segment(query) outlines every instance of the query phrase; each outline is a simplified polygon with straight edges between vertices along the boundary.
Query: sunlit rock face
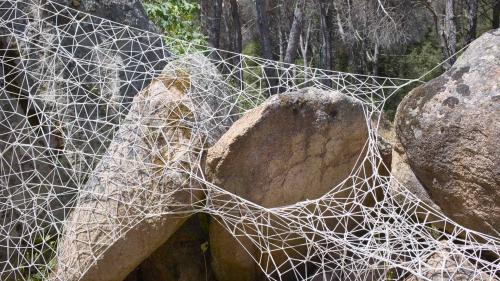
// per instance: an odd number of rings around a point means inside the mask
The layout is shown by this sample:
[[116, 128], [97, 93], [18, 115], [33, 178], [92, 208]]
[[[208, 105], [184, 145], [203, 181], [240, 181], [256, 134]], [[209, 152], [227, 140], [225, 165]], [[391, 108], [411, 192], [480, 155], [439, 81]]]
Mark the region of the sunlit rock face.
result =
[[[306, 88], [298, 91], [273, 96], [261, 105], [246, 113], [235, 123], [207, 153], [207, 177], [215, 184], [238, 196], [265, 207], [279, 207], [310, 199], [316, 199], [327, 193], [347, 178], [356, 166], [358, 157], [363, 158], [362, 154], [368, 138], [368, 131], [361, 103], [338, 92], [321, 90], [314, 88]], [[210, 225], [210, 246], [214, 272], [219, 281], [242, 280], [263, 280], [255, 258], [265, 267], [265, 262], [272, 259], [277, 264], [278, 270], [283, 271], [294, 267], [292, 258], [300, 259], [300, 254], [306, 252], [302, 245], [303, 239], [296, 233], [279, 233], [279, 225], [285, 223], [276, 218], [275, 223], [270, 215], [271, 225], [278, 228], [264, 227], [263, 233], [273, 233], [272, 258], [262, 253], [245, 237], [239, 237], [240, 244], [233, 235], [242, 235], [239, 229], [232, 234], [214, 220]], [[348, 230], [356, 220], [355, 215], [348, 218], [326, 220], [326, 224], [338, 226], [331, 228], [341, 233]], [[348, 183], [332, 196], [346, 201], [346, 206], [339, 206], [335, 211], [342, 213], [349, 205], [354, 193]], [[243, 228], [251, 235], [255, 235], [256, 226], [243, 223], [237, 228]], [[217, 198], [213, 203], [223, 202], [225, 198]], [[229, 198], [227, 208], [232, 208]]]
[[412, 170], [425, 188], [419, 192], [425, 193], [448, 217], [469, 228], [495, 236], [500, 236], [500, 55], [500, 30], [496, 30], [484, 34], [470, 45], [449, 71], [412, 91], [400, 104], [396, 118], [396, 132], [403, 151]]
[[[135, 97], [129, 112], [121, 124], [106, 152], [90, 177], [85, 187], [80, 191], [77, 204], [65, 223], [61, 241], [59, 242], [57, 271], [54, 277], [60, 280], [82, 280], [103, 281], [122, 280], [135, 268], [173, 235], [187, 218], [182, 212], [188, 213], [204, 198], [203, 185], [192, 176], [201, 176], [204, 150], [214, 143], [214, 139], [224, 131], [231, 121], [231, 106], [220, 108], [219, 98], [228, 102], [231, 98], [229, 91], [225, 90], [217, 70], [205, 57], [198, 55], [189, 55], [168, 63], [161, 75]], [[215, 122], [202, 122], [210, 116]]]

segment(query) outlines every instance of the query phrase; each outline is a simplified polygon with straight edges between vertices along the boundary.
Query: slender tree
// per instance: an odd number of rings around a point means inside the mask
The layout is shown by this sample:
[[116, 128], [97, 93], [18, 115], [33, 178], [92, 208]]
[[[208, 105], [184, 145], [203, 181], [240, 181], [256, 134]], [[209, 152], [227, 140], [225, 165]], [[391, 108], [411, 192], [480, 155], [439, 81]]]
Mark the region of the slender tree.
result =
[[[232, 51], [236, 53], [242, 53], [242, 38], [241, 23], [238, 3], [237, 0], [230, 0], [231, 12], [233, 28], [232, 34], [233, 34], [232, 38], [233, 38], [232, 43], [233, 49]], [[239, 88], [241, 88], [243, 84], [242, 81], [242, 72], [240, 64], [241, 64], [241, 56], [235, 56], [235, 60], [233, 64], [235, 65], [236, 71], [236, 80]]]
[[479, 0], [468, 0], [467, 3], [467, 13], [468, 25], [466, 42], [469, 43], [473, 41], [476, 37], [477, 29], [477, 18], [478, 4]]
[[208, 41], [208, 45], [209, 43], [211, 46], [214, 37], [215, 36], [211, 34], [212, 30], [211, 28], [212, 22], [213, 5], [211, 0], [203, 0], [201, 1], [200, 2], [200, 21], [203, 33], [207, 37]]
[[299, 44], [300, 37], [302, 30], [304, 19], [305, 0], [297, 0], [294, 12], [294, 17], [290, 31], [288, 39], [288, 43], [287, 48], [285, 54], [284, 62], [288, 64], [294, 63], [293, 62], [297, 53], [297, 49]]
[[319, 5], [318, 5], [320, 17], [321, 46], [320, 61], [320, 68], [331, 70], [332, 68], [332, 42], [333, 38], [332, 33], [333, 29], [331, 16], [333, 7], [331, 5], [328, 0], [319, 0]]
[[346, 37], [345, 31], [343, 26], [341, 17], [342, 17], [338, 3], [334, 0], [333, 2], [332, 0], [332, 7], [335, 12], [335, 21], [337, 24], [337, 31], [340, 37], [340, 38], [344, 44], [347, 42]]
[[289, 26], [287, 22], [287, 15], [286, 10], [287, 12], [285, 0], [279, 0], [279, 10], [278, 8], [279, 16], [277, 20], [278, 20], [279, 46], [279, 61], [283, 61], [285, 57], [286, 48], [288, 40], [288, 36]]
[[[443, 55], [443, 58], [446, 59], [450, 57], [455, 54], [456, 48], [456, 28], [454, 12], [454, 0], [445, 0], [444, 7], [440, 1], [433, 2], [428, 0], [420, 0], [420, 3], [424, 5], [431, 14], [433, 18], [436, 32], [439, 40]], [[443, 64], [444, 69], [449, 69], [455, 61], [455, 58], [451, 58]]]
[[[255, 0], [259, 33], [259, 37], [261, 52], [264, 58], [271, 60], [273, 59], [273, 56], [271, 47], [270, 32], [268, 15], [267, 6], [267, 0]], [[264, 70], [268, 83], [270, 87], [270, 95], [275, 94], [279, 92], [278, 85], [278, 81], [277, 72], [276, 68], [269, 67], [265, 67]]]
[[268, 15], [267, 8], [267, 0], [255, 0], [257, 16], [258, 25], [259, 33], [259, 38], [262, 56], [267, 59], [273, 59], [272, 51], [271, 47], [270, 32]]
[[302, 56], [304, 66], [308, 66], [309, 65], [308, 58], [308, 52], [310, 44], [311, 26], [311, 21], [309, 21], [308, 28], [304, 30], [300, 36], [300, 48]]
[[493, 11], [492, 16], [492, 29], [496, 29], [500, 27], [500, 0], [491, 0], [492, 2]]
[[200, 0], [201, 12], [201, 19], [203, 30], [205, 34], [208, 38], [208, 44], [215, 48], [219, 48], [220, 46], [221, 27], [222, 11], [222, 0]]
[[233, 27], [233, 38], [235, 39], [233, 43], [233, 51], [237, 53], [241, 53], [242, 51], [242, 36], [241, 23], [239, 10], [239, 6], [237, 0], [230, 0], [230, 4], [231, 12]]
[[213, 0], [214, 9], [213, 18], [213, 23], [211, 27], [212, 29], [213, 38], [213, 42], [212, 43], [215, 48], [219, 48], [220, 46], [221, 29], [222, 11], [222, 0]]
[[446, 41], [445, 44], [445, 57], [450, 58], [445, 68], [450, 68], [453, 63], [455, 62], [456, 58], [452, 57], [456, 52], [456, 46], [457, 42], [456, 33], [457, 33], [455, 19], [454, 10], [454, 6], [455, 0], [446, 0], [445, 7], [444, 30], [444, 36]]

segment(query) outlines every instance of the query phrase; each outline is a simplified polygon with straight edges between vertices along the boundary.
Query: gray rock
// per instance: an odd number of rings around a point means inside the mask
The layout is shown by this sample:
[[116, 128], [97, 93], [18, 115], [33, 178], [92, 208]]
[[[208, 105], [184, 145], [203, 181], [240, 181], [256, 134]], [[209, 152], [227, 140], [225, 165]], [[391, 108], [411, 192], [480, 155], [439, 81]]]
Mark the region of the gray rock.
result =
[[152, 32], [160, 32], [159, 28], [157, 27], [148, 19], [141, 1], [135, 0], [109, 0], [105, 1], [97, 0], [52, 0], [55, 2], [90, 14], [132, 27]]
[[[208, 152], [206, 174], [213, 183], [239, 196], [265, 207], [274, 207], [287, 205], [308, 199], [314, 199], [323, 195], [345, 179], [356, 165], [357, 158], [361, 155], [368, 136], [362, 105], [358, 102], [337, 92], [328, 92], [313, 88], [309, 88], [293, 92], [274, 96], [260, 106], [248, 112], [235, 123]], [[251, 242], [244, 238], [240, 240], [244, 247], [218, 223], [210, 223], [210, 247], [213, 260], [212, 265], [218, 281], [247, 280], [255, 280], [261, 273], [251, 256], [260, 258], [265, 267], [266, 254], [261, 255]], [[295, 253], [279, 251], [280, 242], [284, 248], [291, 243], [301, 244], [301, 238], [293, 233], [286, 237], [275, 237], [276, 248], [272, 257], [275, 263], [281, 266], [279, 270], [283, 271], [292, 266], [286, 256], [299, 258], [302, 249], [298, 246]], [[348, 198], [352, 195], [346, 187], [346, 191], [339, 192], [338, 196]], [[338, 228], [349, 227], [349, 222], [342, 222]], [[270, 229], [260, 231], [273, 233], [274, 229]], [[248, 229], [250, 236], [252, 227]], [[287, 276], [280, 276], [286, 280]], [[355, 218], [349, 218], [354, 222]]]
[[[12, 60], [8, 62], [19, 68], [12, 73], [13, 81], [9, 81], [18, 87], [20, 96], [30, 97], [31, 102], [25, 110], [33, 113], [47, 137], [47, 145], [54, 150], [63, 150], [76, 173], [77, 181], [86, 182], [88, 175], [88, 171], [94, 169], [113, 137], [117, 126], [127, 113], [133, 97], [145, 87], [157, 73], [163, 69], [170, 54], [164, 49], [161, 36], [140, 31], [95, 17], [89, 18], [63, 5], [69, 5], [82, 11], [149, 31], [158, 31], [148, 19], [139, 0], [120, 0], [102, 1], [86, 0], [76, 1], [58, 0], [54, 2], [38, 0], [28, 1], [5, 1], [1, 3], [0, 16], [4, 25], [0, 26], [0, 39], [3, 49]], [[127, 40], [127, 33], [135, 40]], [[116, 41], [117, 33], [121, 40]]]
[[495, 30], [484, 34], [470, 45], [451, 69], [439, 77], [415, 89], [405, 97], [398, 109], [396, 119], [396, 132], [412, 171], [425, 188], [421, 193], [428, 193], [429, 197], [447, 216], [466, 227], [495, 236], [500, 236], [500, 74], [500, 30]]
[[[56, 228], [60, 228], [65, 215], [64, 208], [71, 204], [71, 199], [75, 193], [76, 183], [72, 181], [72, 173], [66, 160], [63, 156], [54, 154], [45, 146], [46, 141], [41, 134], [37, 134], [37, 128], [31, 125], [20, 104], [20, 100], [11, 95], [2, 80], [4, 76], [0, 73], [0, 196], [0, 279], [5, 281], [24, 279], [18, 267], [25, 267], [27, 272], [34, 265], [30, 262], [39, 263], [45, 263], [55, 254], [52, 249], [33, 243], [37, 239], [46, 239], [54, 234]], [[26, 246], [42, 253], [31, 261], [25, 250]], [[49, 225], [48, 221], [54, 222]]]
[[[22, 279], [18, 273], [30, 274], [30, 268], [27, 264], [44, 264], [47, 268], [55, 250], [40, 243], [34, 248], [43, 252], [36, 260], [31, 260], [30, 254], [22, 249], [57, 232], [74, 201], [77, 190], [87, 180], [89, 173], [97, 164], [112, 139], [117, 126], [127, 113], [133, 97], [149, 83], [155, 71], [159, 72], [165, 65], [169, 55], [162, 47], [161, 37], [139, 31], [135, 41], [118, 40], [113, 44], [114, 33], [124, 29], [122, 25], [110, 23], [102, 19], [86, 17], [57, 4], [70, 5], [83, 11], [150, 31], [157, 31], [145, 14], [140, 1], [130, 0], [92, 1], [63, 1], [26, 0], [26, 1], [0, 1], [0, 76], [2, 117], [0, 127], [0, 180], [3, 184], [0, 193], [0, 271], [12, 279]], [[8, 249], [1, 247], [9, 243]], [[127, 78], [132, 82], [126, 85]], [[0, 279], [7, 280], [3, 274]]]
[[496, 281], [500, 280], [496, 276], [492, 276], [478, 269], [466, 256], [450, 247], [444, 242], [440, 242], [439, 247], [427, 255], [425, 259], [417, 270], [419, 271], [419, 276], [412, 275], [404, 279], [406, 281], [422, 281], [426, 280], [437, 281], [446, 281], [450, 280], [459, 281], [476, 281], [483, 280]]

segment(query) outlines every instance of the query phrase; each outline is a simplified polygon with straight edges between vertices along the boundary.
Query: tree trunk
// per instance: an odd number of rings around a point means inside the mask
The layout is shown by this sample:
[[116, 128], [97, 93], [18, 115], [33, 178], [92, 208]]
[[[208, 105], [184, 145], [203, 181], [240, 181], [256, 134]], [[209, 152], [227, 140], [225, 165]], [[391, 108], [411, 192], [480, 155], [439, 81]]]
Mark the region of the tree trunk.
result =
[[372, 57], [372, 75], [377, 76], [379, 75], [379, 46], [376, 42], [374, 48], [374, 49]]
[[319, 0], [320, 18], [320, 27], [322, 43], [321, 48], [320, 67], [324, 69], [331, 70], [332, 68], [332, 54], [331, 56], [332, 48], [331, 44], [332, 40], [332, 31], [333, 29], [331, 17], [331, 9], [330, 5], [327, 0]]
[[445, 59], [450, 58], [446, 64], [444, 68], [449, 69], [455, 61], [456, 59], [455, 57], [451, 57], [456, 53], [456, 28], [454, 10], [454, 0], [446, 0], [445, 10], [444, 27], [445, 49]]
[[269, 21], [267, 11], [267, 0], [255, 0], [257, 15], [259, 34], [259, 38], [260, 42], [261, 52], [264, 58], [271, 60], [273, 59], [271, 48], [270, 37]]
[[[232, 20], [233, 26], [233, 37], [234, 39], [232, 43], [233, 45], [233, 51], [236, 53], [241, 54], [242, 50], [242, 40], [241, 23], [238, 3], [237, 0], [230, 0]], [[242, 81], [241, 58], [240, 56], [235, 56], [235, 59], [233, 63], [235, 66], [236, 73], [235, 74], [238, 88], [242, 90], [242, 85], [243, 85]]]
[[204, 32], [208, 39], [208, 44], [215, 48], [220, 48], [220, 32], [221, 28], [222, 8], [222, 0], [205, 0], [201, 2], [201, 17], [202, 27], [205, 27]]
[[279, 20], [278, 18], [279, 24], [279, 60], [282, 61], [284, 60], [285, 56], [286, 47], [288, 39], [286, 34], [288, 31], [287, 22], [287, 18], [285, 4], [284, 0], [280, 0], [279, 16]]
[[294, 12], [294, 17], [291, 29], [289, 34], [288, 43], [285, 55], [284, 61], [286, 64], [290, 64], [294, 61], [299, 43], [304, 18], [305, 0], [297, 0], [296, 6]]
[[212, 40], [213, 42], [214, 35], [210, 33], [212, 33], [212, 28], [211, 30], [212, 22], [213, 6], [211, 0], [203, 0], [205, 1], [200, 1], [200, 20], [203, 34], [208, 38], [208, 44], [211, 44]]
[[[444, 11], [442, 5], [441, 7], [441, 2], [434, 2], [423, 0], [419, 1], [431, 14], [434, 22], [436, 32], [440, 46], [443, 55], [443, 59], [447, 59], [453, 54], [455, 53], [456, 43], [456, 28], [454, 19], [453, 4], [454, 0], [446, 0]], [[449, 69], [455, 60], [455, 58], [451, 58], [442, 65], [445, 70]], [[440, 12], [438, 13], [439, 10], [444, 12]]]
[[478, 0], [468, 0], [467, 4], [468, 4], [467, 16], [468, 20], [468, 26], [466, 43], [469, 43], [476, 39], [477, 21]]
[[305, 67], [309, 66], [307, 52], [308, 52], [309, 42], [311, 28], [311, 24], [310, 22], [306, 32], [302, 35], [301, 33], [300, 38], [300, 46], [301, 52], [303, 59], [303, 64]]
[[500, 27], [500, 0], [492, 0], [493, 13], [492, 22], [492, 29], [496, 29]]
[[[265, 59], [272, 60], [273, 58], [271, 47], [270, 39], [270, 35], [269, 22], [267, 10], [267, 0], [255, 0], [257, 15], [261, 53]], [[277, 80], [276, 68], [269, 67], [265, 67], [264, 70], [270, 89], [269, 90], [270, 95], [276, 94], [278, 91], [277, 84]]]
[[231, 10], [232, 19], [233, 23], [233, 30], [235, 41], [236, 42], [233, 42], [234, 49], [233, 51], [237, 53], [241, 53], [242, 51], [242, 39], [241, 22], [240, 17], [239, 8], [237, 0], [230, 0]]
[[212, 43], [215, 48], [219, 48], [220, 46], [220, 32], [221, 28], [222, 10], [222, 0], [215, 0], [214, 3], [214, 8], [213, 23], [212, 28], [214, 36], [213, 41]]
[[335, 11], [336, 19], [337, 24], [338, 32], [343, 43], [346, 43], [346, 38], [344, 28], [342, 24], [340, 12], [338, 8], [337, 3], [335, 1], [332, 1], [333, 9]]

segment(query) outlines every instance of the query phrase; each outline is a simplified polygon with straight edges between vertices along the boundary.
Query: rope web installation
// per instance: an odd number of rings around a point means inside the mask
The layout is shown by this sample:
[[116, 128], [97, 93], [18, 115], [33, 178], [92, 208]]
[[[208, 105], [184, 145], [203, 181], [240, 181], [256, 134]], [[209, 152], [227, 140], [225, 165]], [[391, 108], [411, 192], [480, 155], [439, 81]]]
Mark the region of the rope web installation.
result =
[[[8, 0], [0, 3], [1, 72], [0, 81], [0, 280], [79, 280], [114, 247], [120, 247], [138, 237], [162, 231], [164, 225], [177, 223], [190, 214], [202, 212], [212, 216], [246, 247], [265, 277], [270, 280], [404, 280], [454, 280], [465, 273], [473, 280], [499, 280], [500, 239], [464, 228], [426, 205], [390, 176], [379, 173], [382, 160], [378, 146], [380, 114], [386, 101], [404, 86], [420, 81], [359, 75], [289, 65], [195, 45], [98, 18], [48, 1]], [[204, 154], [240, 116], [265, 101], [270, 94], [290, 92], [307, 87], [339, 92], [362, 105], [368, 137], [364, 148], [348, 177], [321, 197], [284, 206], [269, 208], [253, 203], [210, 182], [204, 175]], [[132, 239], [125, 242], [119, 239], [126, 235]], [[248, 250], [248, 244], [258, 251]]]

